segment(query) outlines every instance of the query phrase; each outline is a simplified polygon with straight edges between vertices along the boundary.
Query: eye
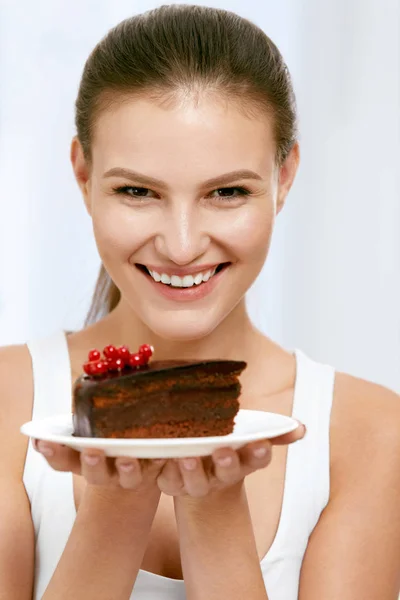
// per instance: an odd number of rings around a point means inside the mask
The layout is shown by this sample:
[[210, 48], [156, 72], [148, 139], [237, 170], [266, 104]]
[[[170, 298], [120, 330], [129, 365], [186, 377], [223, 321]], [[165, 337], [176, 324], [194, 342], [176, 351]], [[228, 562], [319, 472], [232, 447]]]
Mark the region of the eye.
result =
[[[137, 199], [145, 198], [149, 198], [152, 196], [147, 196], [146, 193], [152, 191], [147, 188], [131, 186], [121, 186], [119, 187], [113, 188], [113, 192], [120, 195], [124, 195], [129, 196], [132, 198], [139, 198]], [[133, 194], [129, 193], [128, 194], [128, 190], [134, 190]]]
[[[219, 188], [213, 191], [216, 192], [223, 192], [223, 195], [216, 196], [216, 198], [224, 199], [229, 201], [230, 200], [236, 199], [245, 196], [249, 195], [251, 192], [247, 188], [241, 187], [227, 187], [223, 188]], [[237, 195], [233, 195], [232, 191], [236, 191], [235, 190], [239, 193]]]

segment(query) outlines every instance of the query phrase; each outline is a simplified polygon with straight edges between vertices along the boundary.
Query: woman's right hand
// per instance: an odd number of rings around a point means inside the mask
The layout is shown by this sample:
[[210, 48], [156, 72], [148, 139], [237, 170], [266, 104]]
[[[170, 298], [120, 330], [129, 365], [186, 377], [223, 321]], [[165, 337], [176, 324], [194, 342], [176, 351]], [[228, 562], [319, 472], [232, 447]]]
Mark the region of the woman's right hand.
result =
[[110, 458], [105, 456], [103, 450], [91, 449], [86, 449], [80, 453], [66, 446], [45, 441], [32, 439], [33, 448], [42, 454], [50, 466], [57, 471], [68, 472], [83, 476], [88, 484], [98, 486], [105, 486], [109, 488], [120, 488], [134, 490], [152, 489], [157, 487], [157, 478], [166, 461], [165, 459], [156, 460], [138, 459], [127, 457]]

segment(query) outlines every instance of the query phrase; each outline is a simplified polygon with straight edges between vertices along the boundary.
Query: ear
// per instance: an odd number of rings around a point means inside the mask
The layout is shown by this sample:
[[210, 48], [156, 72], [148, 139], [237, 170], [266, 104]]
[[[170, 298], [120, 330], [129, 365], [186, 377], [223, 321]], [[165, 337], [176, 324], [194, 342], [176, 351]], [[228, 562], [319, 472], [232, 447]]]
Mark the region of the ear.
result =
[[70, 157], [75, 177], [78, 184], [82, 192], [86, 208], [90, 216], [91, 215], [90, 186], [90, 170], [84, 158], [83, 151], [81, 144], [76, 135], [72, 140], [71, 146]]
[[279, 169], [278, 189], [276, 214], [279, 214], [283, 207], [287, 196], [295, 178], [300, 160], [300, 151], [298, 142], [296, 142], [289, 153], [286, 159]]

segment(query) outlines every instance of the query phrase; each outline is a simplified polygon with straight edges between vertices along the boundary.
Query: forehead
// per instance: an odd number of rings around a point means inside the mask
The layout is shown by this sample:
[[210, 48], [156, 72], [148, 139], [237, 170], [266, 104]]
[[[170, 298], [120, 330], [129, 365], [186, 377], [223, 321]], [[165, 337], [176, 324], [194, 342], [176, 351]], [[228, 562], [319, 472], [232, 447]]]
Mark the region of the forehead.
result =
[[166, 177], [172, 171], [185, 169], [200, 174], [203, 170], [205, 176], [238, 168], [258, 169], [261, 174], [272, 168], [275, 152], [271, 118], [266, 114], [259, 113], [258, 116], [246, 116], [235, 103], [227, 102], [219, 102], [205, 99], [198, 103], [186, 102], [167, 107], [145, 98], [131, 98], [116, 103], [100, 114], [96, 122], [93, 140], [93, 167], [104, 170], [118, 166], [135, 168], [143, 172]]

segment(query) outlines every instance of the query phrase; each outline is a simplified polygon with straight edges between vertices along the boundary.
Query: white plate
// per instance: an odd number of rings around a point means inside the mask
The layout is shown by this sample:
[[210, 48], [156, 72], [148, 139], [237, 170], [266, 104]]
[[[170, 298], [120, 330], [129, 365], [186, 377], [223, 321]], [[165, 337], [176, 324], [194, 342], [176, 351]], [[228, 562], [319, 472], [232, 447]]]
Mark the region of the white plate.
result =
[[240, 409], [235, 418], [235, 426], [232, 435], [190, 438], [136, 438], [124, 439], [73, 437], [72, 414], [59, 415], [25, 423], [21, 428], [22, 433], [32, 438], [63, 444], [79, 451], [85, 448], [94, 448], [103, 450], [107, 456], [114, 457], [121, 456], [141, 458], [171, 458], [210, 455], [216, 449], [220, 447], [228, 447], [236, 449], [250, 442], [275, 437], [293, 431], [298, 425], [297, 421], [289, 417], [278, 414], [252, 410]]

